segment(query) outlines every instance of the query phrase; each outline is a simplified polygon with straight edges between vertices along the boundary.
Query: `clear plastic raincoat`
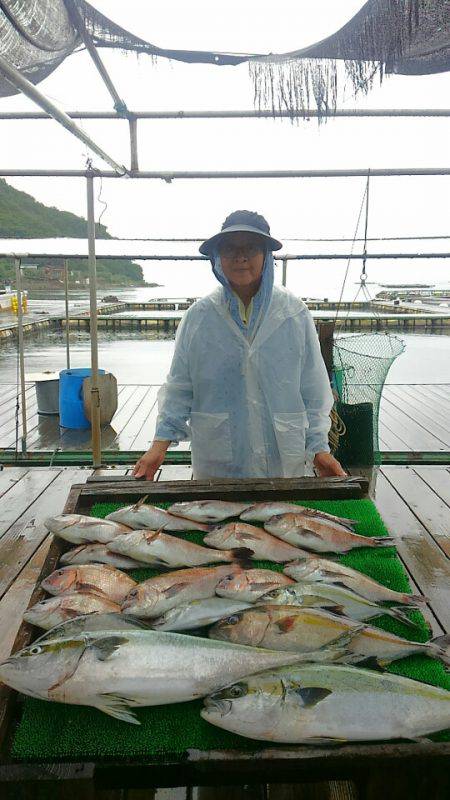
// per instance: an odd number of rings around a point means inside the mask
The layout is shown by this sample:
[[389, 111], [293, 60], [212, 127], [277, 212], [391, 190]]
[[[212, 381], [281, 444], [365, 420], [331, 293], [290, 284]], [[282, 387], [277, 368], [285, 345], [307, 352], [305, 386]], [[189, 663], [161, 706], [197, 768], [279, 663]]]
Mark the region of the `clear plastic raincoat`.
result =
[[273, 256], [267, 253], [261, 287], [255, 297], [257, 321], [248, 333], [238, 324], [229, 287], [216, 257], [213, 270], [223, 285], [208, 296], [196, 302], [185, 314], [178, 328], [173, 359], [168, 377], [158, 396], [159, 410], [155, 439], [175, 441], [191, 440], [193, 474], [195, 478], [224, 477], [292, 477], [305, 475], [305, 458], [319, 452], [329, 452], [328, 435], [333, 399], [312, 316], [304, 303], [284, 288], [273, 286]]

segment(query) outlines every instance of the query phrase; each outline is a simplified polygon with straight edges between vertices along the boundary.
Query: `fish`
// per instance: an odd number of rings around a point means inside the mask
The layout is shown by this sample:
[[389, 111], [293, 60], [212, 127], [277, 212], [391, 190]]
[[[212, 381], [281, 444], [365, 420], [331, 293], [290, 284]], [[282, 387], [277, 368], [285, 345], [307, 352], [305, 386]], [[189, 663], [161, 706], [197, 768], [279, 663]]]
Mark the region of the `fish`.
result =
[[279, 572], [265, 569], [249, 569], [241, 572], [236, 575], [229, 575], [221, 580], [216, 589], [216, 594], [220, 597], [244, 601], [251, 604], [256, 602], [262, 595], [278, 586], [291, 585], [295, 583], [295, 581]]
[[410, 626], [416, 627], [415, 623], [411, 621], [401, 609], [383, 607], [357, 594], [346, 587], [342, 587], [335, 584], [317, 583], [310, 583], [302, 582], [293, 585], [275, 588], [262, 596], [259, 601], [263, 605], [292, 605], [302, 607], [322, 607], [334, 613], [340, 614], [358, 620], [367, 620], [386, 614]]
[[128, 570], [140, 568], [149, 566], [134, 559], [115, 553], [108, 549], [107, 545], [99, 543], [82, 545], [65, 552], [60, 558], [60, 564], [65, 565], [100, 563], [108, 564], [122, 570]]
[[46, 577], [41, 583], [41, 587], [51, 595], [58, 595], [84, 591], [107, 598], [118, 604], [122, 602], [137, 582], [124, 573], [109, 565], [95, 565], [69, 565], [56, 570]]
[[51, 597], [32, 606], [24, 613], [23, 618], [28, 623], [47, 630], [61, 623], [80, 615], [101, 612], [120, 612], [120, 606], [108, 599], [88, 592], [78, 592]]
[[234, 613], [251, 607], [250, 604], [237, 600], [232, 600], [219, 597], [213, 597], [194, 601], [174, 607], [152, 621], [152, 628], [160, 630], [178, 631], [199, 628], [209, 625]]
[[79, 514], [63, 514], [61, 515], [47, 518], [44, 522], [45, 527], [52, 533], [65, 540], [75, 544], [83, 544], [91, 542], [98, 542], [106, 544], [119, 535], [130, 532], [131, 528], [125, 525], [119, 524], [110, 520], [91, 517]]
[[348, 653], [345, 657], [346, 663], [356, 663], [367, 660], [375, 660], [381, 668], [393, 661], [410, 655], [421, 654], [440, 659], [444, 664], [450, 666], [450, 635], [440, 636], [427, 643], [410, 641], [372, 626], [320, 609], [307, 609], [291, 606], [256, 606], [223, 619], [210, 628], [208, 633], [209, 637], [246, 645], [281, 650], [293, 650], [305, 653], [325, 647], [346, 633], [354, 635], [348, 646]]
[[338, 526], [352, 529], [358, 522], [357, 520], [339, 517], [320, 510], [309, 508], [298, 504], [279, 501], [273, 501], [264, 503], [257, 503], [249, 507], [240, 515], [240, 519], [251, 522], [254, 521], [266, 522], [273, 516], [289, 513], [300, 514], [317, 519], [323, 519], [333, 523]]
[[396, 739], [416, 739], [450, 727], [450, 691], [401, 676], [343, 665], [311, 664], [269, 670], [244, 678], [206, 698], [201, 713], [203, 719], [223, 729], [257, 740], [296, 744], [341, 744], [345, 742], [374, 741]]
[[215, 567], [200, 567], [177, 570], [148, 579], [132, 589], [122, 605], [122, 612], [141, 618], [160, 616], [168, 610], [176, 606], [195, 600], [214, 597], [217, 584], [228, 574], [235, 574], [242, 570], [239, 565], [234, 564]]
[[120, 536], [110, 543], [111, 550], [158, 567], [181, 567], [198, 566], [227, 561], [232, 562], [251, 558], [251, 552], [242, 547], [226, 550], [216, 550], [208, 547], [204, 547], [191, 542], [160, 531], [141, 530]]
[[195, 521], [208, 523], [219, 522], [232, 517], [236, 517], [252, 505], [251, 503], [223, 501], [217, 500], [198, 500], [194, 501], [180, 502], [174, 504], [169, 507], [169, 512]]
[[193, 524], [192, 520], [185, 519], [171, 514], [167, 511], [158, 507], [142, 502], [147, 498], [144, 498], [135, 504], [121, 508], [107, 515], [106, 519], [112, 521], [125, 524], [131, 528], [138, 530], [145, 529], [177, 531], [185, 531], [200, 530], [205, 531], [209, 530], [208, 525], [197, 524]]
[[284, 573], [298, 582], [303, 581], [311, 582], [315, 581], [347, 587], [363, 597], [377, 603], [384, 602], [389, 602], [411, 606], [419, 606], [427, 603], [427, 598], [421, 595], [395, 591], [383, 585], [366, 575], [341, 563], [321, 558], [310, 557], [306, 559], [296, 561], [286, 565], [284, 569]]
[[145, 621], [117, 612], [95, 612], [97, 613], [85, 614], [73, 618], [61, 623], [46, 631], [34, 640], [34, 644], [53, 639], [69, 638], [71, 636], [76, 636], [88, 632], [112, 632], [133, 629], [150, 629], [151, 625]]
[[362, 536], [344, 528], [340, 529], [335, 528], [325, 520], [314, 519], [296, 514], [273, 515], [264, 525], [265, 530], [286, 542], [315, 552], [327, 552], [344, 553], [354, 548], [365, 547], [379, 547], [392, 546], [392, 537], [385, 536], [381, 537], [370, 537]]
[[204, 543], [217, 548], [246, 547], [253, 552], [252, 558], [258, 560], [269, 560], [279, 563], [287, 562], [293, 558], [299, 558], [304, 556], [305, 552], [255, 526], [239, 522], [214, 527], [204, 538]]
[[124, 631], [83, 633], [77, 636], [47, 640], [27, 647], [0, 663], [0, 681], [22, 693], [45, 700], [93, 707], [122, 721], [140, 724], [131, 708], [184, 702], [204, 697], [228, 683], [237, 681], [251, 673], [274, 667], [302, 662], [306, 657], [299, 653], [286, 653], [248, 647], [170, 632], [149, 630], [128, 630]]

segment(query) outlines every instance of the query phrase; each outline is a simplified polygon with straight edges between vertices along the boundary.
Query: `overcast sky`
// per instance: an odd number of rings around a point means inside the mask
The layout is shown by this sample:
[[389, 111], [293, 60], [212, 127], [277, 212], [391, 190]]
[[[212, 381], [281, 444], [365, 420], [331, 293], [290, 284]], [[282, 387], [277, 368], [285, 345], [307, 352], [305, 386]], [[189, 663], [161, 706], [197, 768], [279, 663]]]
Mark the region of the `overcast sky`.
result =
[[[319, 126], [315, 120], [293, 124], [286, 120], [147, 121], [138, 123], [140, 168], [151, 170], [329, 169], [381, 167], [449, 167], [450, 119], [336, 119]], [[249, 208], [265, 214], [276, 237], [319, 236], [353, 237], [364, 188], [364, 179], [178, 181], [168, 184], [161, 181], [104, 180], [102, 195], [108, 206], [102, 220], [114, 236], [208, 236], [217, 230], [226, 215], [235, 208]], [[353, 0], [254, 0], [218, 2], [174, 0], [93, 0], [93, 5], [122, 26], [157, 45], [174, 48], [280, 52], [306, 46], [334, 32], [356, 13], [364, 3]], [[253, 88], [247, 65], [224, 67], [184, 64], [107, 50], [99, 51], [118, 90], [130, 109], [248, 109], [253, 107]], [[369, 236], [449, 234], [450, 177], [416, 178], [373, 178], [371, 189]], [[0, 164], [12, 168], [85, 168], [86, 148], [52, 122], [0, 122]], [[450, 91], [450, 72], [431, 76], [391, 76], [365, 96], [354, 99], [349, 86], [339, 102], [339, 107], [408, 108], [446, 108]], [[88, 55], [84, 51], [71, 56], [39, 87], [64, 109], [111, 110], [112, 102]], [[44, 203], [85, 215], [85, 188], [83, 179], [10, 179], [10, 183]], [[83, 128], [117, 160], [128, 164], [127, 123], [82, 121]], [[34, 106], [24, 97], [0, 99], [0, 110], [27, 110]], [[430, 279], [448, 281], [448, 261], [426, 265]], [[97, 218], [103, 207], [97, 203]]]

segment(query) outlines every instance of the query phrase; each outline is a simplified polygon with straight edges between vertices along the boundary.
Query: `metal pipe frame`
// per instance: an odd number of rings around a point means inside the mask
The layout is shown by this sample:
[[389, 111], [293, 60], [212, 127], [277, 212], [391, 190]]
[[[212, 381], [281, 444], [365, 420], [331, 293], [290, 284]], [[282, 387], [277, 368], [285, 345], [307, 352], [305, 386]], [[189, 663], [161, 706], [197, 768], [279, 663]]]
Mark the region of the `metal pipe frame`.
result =
[[[278, 111], [274, 113], [272, 110], [218, 110], [140, 111], [121, 113], [113, 111], [72, 111], [66, 112], [69, 117], [76, 119], [108, 119], [125, 120], [129, 115], [138, 120], [143, 119], [159, 120], [170, 119], [238, 119], [242, 118], [269, 119], [287, 118], [291, 119], [326, 118], [409, 118], [413, 117], [438, 118], [450, 117], [450, 109], [368, 109], [364, 110], [354, 109], [318, 112], [317, 109], [306, 109], [302, 111]], [[0, 120], [24, 120], [29, 119], [42, 120], [51, 118], [48, 114], [41, 112], [23, 111], [25, 112], [0, 112]]]
[[92, 460], [94, 468], [100, 467], [102, 458], [101, 447], [100, 400], [98, 381], [98, 345], [97, 322], [97, 288], [95, 242], [94, 190], [94, 178], [92, 174], [87, 178], [86, 186], [87, 192], [87, 218], [89, 253], [88, 259], [89, 263], [90, 320], [91, 362], [91, 420], [92, 442]]
[[[322, 260], [361, 260], [365, 259], [370, 260], [397, 259], [445, 259], [450, 258], [450, 252], [439, 252], [437, 253], [398, 253], [322, 254], [303, 254], [274, 256], [276, 261], [299, 261]], [[209, 261], [207, 257], [199, 255], [163, 255], [143, 254], [137, 253], [108, 254], [104, 255], [99, 254], [98, 258], [111, 261], [124, 259], [137, 260], [160, 261]], [[43, 258], [48, 257], [62, 259], [86, 259], [88, 254], [74, 254], [63, 252], [58, 253], [36, 252], [31, 253], [12, 251], [0, 252], [0, 258], [13, 258], [20, 255], [21, 258]]]
[[21, 259], [16, 257], [15, 262], [16, 288], [17, 302], [18, 330], [19, 365], [20, 377], [21, 404], [22, 426], [21, 446], [22, 454], [26, 455], [27, 425], [25, 382], [24, 349], [23, 324], [22, 293], [21, 268]]
[[[233, 171], [175, 171], [171, 172], [155, 171], [127, 171], [120, 174], [114, 171], [95, 169], [95, 176], [105, 178], [156, 179], [170, 183], [175, 180], [206, 179], [270, 179], [303, 178], [328, 178], [361, 177], [368, 178], [369, 169], [313, 170], [273, 170]], [[87, 178], [92, 173], [91, 169], [82, 170], [10, 169], [0, 168], [0, 177], [42, 177]], [[393, 168], [371, 169], [370, 174], [371, 178], [376, 177], [437, 176], [450, 176], [450, 167], [434, 168], [414, 168]]]
[[66, 350], [66, 368], [70, 370], [70, 337], [69, 314], [69, 300], [68, 277], [68, 260], [67, 257], [64, 261], [64, 278], [65, 300], [65, 328]]

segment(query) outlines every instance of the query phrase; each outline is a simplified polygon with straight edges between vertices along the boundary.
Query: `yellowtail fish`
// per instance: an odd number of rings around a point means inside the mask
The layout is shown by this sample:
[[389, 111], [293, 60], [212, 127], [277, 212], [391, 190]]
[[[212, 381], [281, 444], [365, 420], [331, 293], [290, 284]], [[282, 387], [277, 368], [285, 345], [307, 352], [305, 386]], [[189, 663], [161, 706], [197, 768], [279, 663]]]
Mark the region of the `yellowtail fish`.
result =
[[118, 604], [124, 601], [126, 596], [137, 583], [123, 572], [109, 565], [95, 565], [65, 566], [51, 573], [41, 583], [42, 588], [51, 595], [58, 595], [82, 591], [86, 591], [109, 599]]
[[192, 601], [188, 603], [177, 606], [165, 612], [163, 615], [152, 620], [152, 628], [160, 630], [179, 631], [199, 628], [212, 624], [217, 621], [234, 613], [251, 607], [249, 603], [217, 597], [211, 597], [205, 599]]
[[298, 504], [279, 501], [272, 501], [274, 502], [258, 503], [251, 506], [243, 512], [240, 516], [242, 520], [251, 522], [256, 521], [265, 522], [275, 515], [282, 515], [288, 513], [300, 514], [315, 519], [324, 519], [338, 527], [353, 528], [358, 522], [357, 520], [339, 517], [320, 510], [309, 508]]
[[290, 586], [278, 587], [263, 595], [259, 602], [264, 605], [292, 605], [302, 607], [322, 607], [334, 613], [340, 614], [358, 620], [367, 620], [386, 614], [402, 622], [407, 625], [415, 627], [415, 623], [410, 620], [403, 611], [399, 609], [383, 607], [357, 594], [346, 587], [342, 587], [335, 584], [301, 582]]
[[344, 586], [364, 597], [374, 602], [388, 602], [412, 606], [422, 605], [428, 601], [424, 596], [395, 591], [383, 585], [366, 575], [341, 563], [328, 560], [324, 558], [311, 557], [287, 564], [284, 569], [284, 573], [298, 582], [319, 582]]
[[144, 498], [134, 505], [127, 506], [110, 513], [105, 519], [124, 524], [136, 530], [148, 529], [157, 530], [164, 530], [177, 532], [184, 531], [201, 530], [205, 531], [209, 530], [208, 525], [194, 524], [192, 520], [179, 517], [172, 514], [165, 510], [155, 506], [143, 503], [146, 498]]
[[235, 614], [216, 623], [209, 631], [209, 637], [242, 644], [267, 647], [272, 649], [297, 651], [305, 653], [325, 647], [344, 634], [352, 634], [352, 638], [348, 646], [349, 653], [344, 660], [348, 663], [355, 663], [368, 659], [375, 659], [381, 666], [409, 655], [422, 654], [442, 660], [446, 665], [450, 665], [450, 636], [441, 636], [427, 643], [413, 642], [363, 623], [319, 609], [304, 609], [293, 606], [270, 606], [255, 606], [251, 609]]
[[38, 627], [48, 630], [57, 625], [80, 615], [101, 612], [120, 612], [120, 606], [106, 598], [87, 592], [77, 592], [71, 594], [67, 594], [51, 597], [29, 608], [22, 617], [25, 621]]
[[215, 550], [208, 547], [204, 547], [169, 534], [146, 530], [129, 533], [118, 537], [109, 545], [111, 550], [139, 560], [144, 563], [153, 565], [157, 567], [182, 567], [199, 566], [227, 561], [232, 562], [251, 558], [251, 552], [242, 547], [226, 550]]
[[236, 517], [252, 504], [245, 503], [215, 500], [199, 500], [197, 501], [180, 502], [174, 504], [169, 507], [169, 512], [172, 514], [188, 518], [188, 519], [207, 523], [219, 522], [232, 517]]
[[305, 555], [304, 551], [297, 548], [268, 533], [260, 528], [239, 522], [214, 527], [204, 538], [205, 543], [213, 547], [221, 548], [246, 547], [252, 551], [254, 560], [271, 560], [279, 564]]
[[239, 680], [243, 677], [267, 668], [302, 662], [305, 658], [302, 654], [284, 653], [232, 645], [203, 638], [168, 632], [148, 630], [127, 630], [109, 632], [87, 633], [63, 639], [52, 639], [35, 644], [13, 655], [0, 665], [0, 680], [20, 692], [46, 700], [94, 707], [122, 721], [139, 724], [131, 708], [184, 702], [204, 697], [225, 684]]
[[327, 552], [344, 553], [354, 548], [365, 547], [379, 547], [392, 546], [392, 537], [370, 537], [362, 536], [344, 528], [338, 529], [324, 520], [315, 519], [297, 514], [275, 515], [264, 524], [264, 528], [273, 535], [294, 546], [303, 547], [307, 550], [318, 552]]
[[233, 564], [214, 567], [198, 567], [190, 569], [181, 569], [151, 578], [139, 584], [130, 592], [122, 606], [122, 612], [142, 618], [157, 617], [174, 607], [190, 601], [213, 597], [218, 583], [228, 574], [235, 574], [242, 569], [239, 565]]
[[292, 667], [285, 667], [244, 678], [206, 698], [201, 715], [207, 721], [221, 728], [252, 739], [290, 744], [341, 744], [348, 741], [374, 741], [396, 739], [415, 739], [450, 727], [450, 691], [396, 675], [386, 674], [349, 666], [313, 664]]
[[88, 542], [93, 542], [108, 543], [117, 536], [130, 531], [131, 527], [108, 520], [77, 514], [63, 514], [61, 515], [47, 518], [44, 523], [50, 532], [65, 540], [75, 544], [82, 544]]
[[221, 597], [238, 600], [242, 600], [243, 602], [254, 603], [263, 595], [267, 592], [280, 586], [292, 585], [296, 582], [282, 573], [264, 569], [249, 569], [234, 575], [228, 575], [219, 583], [216, 589], [216, 594]]
[[96, 563], [108, 564], [122, 570], [129, 570], [148, 566], [134, 559], [114, 553], [105, 544], [97, 543], [93, 544], [81, 545], [66, 552], [60, 557], [60, 564], [65, 565], [72, 565]]
[[66, 639], [73, 636], [78, 636], [84, 633], [101, 632], [113, 632], [134, 629], [151, 629], [152, 627], [148, 622], [117, 612], [98, 612], [94, 613], [80, 615], [61, 623], [46, 631], [33, 641], [36, 644], [54, 639]]

